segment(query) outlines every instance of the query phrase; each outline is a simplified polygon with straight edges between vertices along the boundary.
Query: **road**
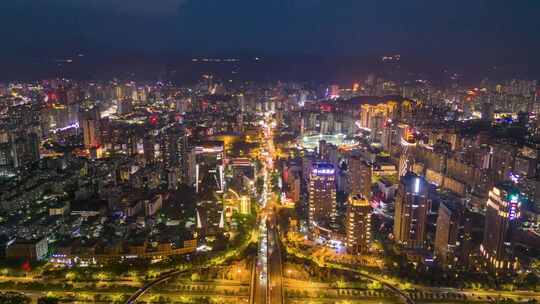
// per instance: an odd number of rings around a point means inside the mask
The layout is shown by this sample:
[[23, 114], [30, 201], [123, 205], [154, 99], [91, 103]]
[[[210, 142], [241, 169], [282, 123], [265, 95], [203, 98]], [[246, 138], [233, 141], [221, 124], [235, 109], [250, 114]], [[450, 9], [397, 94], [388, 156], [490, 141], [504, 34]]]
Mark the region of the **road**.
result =
[[278, 235], [276, 229], [276, 224], [275, 219], [273, 216], [269, 223], [268, 231], [269, 237], [269, 244], [268, 271], [270, 288], [269, 289], [269, 303], [276, 304], [283, 304], [283, 282], [282, 265], [281, 254]]
[[266, 221], [266, 218], [262, 218], [260, 222], [259, 227], [259, 243], [258, 254], [256, 260], [255, 273], [254, 278], [254, 282], [252, 282], [252, 287], [254, 290], [250, 303], [259, 304], [267, 303], [268, 295], [269, 284], [268, 279], [268, 247], [267, 245], [268, 243]]
[[186, 271], [187, 270], [183, 270], [181, 271], [172, 271], [168, 273], [162, 275], [156, 279], [147, 283], [136, 291], [126, 302], [126, 304], [132, 304], [134, 303], [151, 288], [156, 285], [168, 280], [177, 275]]
[[254, 290], [251, 303], [258, 304], [283, 304], [283, 286], [282, 265], [281, 254], [278, 236], [276, 230], [275, 220], [273, 212], [269, 211], [261, 220], [260, 227], [260, 236], [259, 249], [255, 271], [255, 275], [252, 284]]
[[262, 175], [264, 179], [263, 192], [261, 195], [261, 210], [259, 220], [259, 247], [256, 270], [253, 284], [254, 291], [250, 302], [256, 304], [283, 304], [283, 283], [281, 254], [278, 235], [276, 231], [276, 226], [275, 213], [273, 207], [276, 199], [271, 192], [271, 182], [269, 177], [274, 169], [273, 164], [275, 156], [275, 152], [273, 142], [273, 132], [274, 124], [268, 115], [263, 125], [264, 142], [261, 155], [262, 159]]

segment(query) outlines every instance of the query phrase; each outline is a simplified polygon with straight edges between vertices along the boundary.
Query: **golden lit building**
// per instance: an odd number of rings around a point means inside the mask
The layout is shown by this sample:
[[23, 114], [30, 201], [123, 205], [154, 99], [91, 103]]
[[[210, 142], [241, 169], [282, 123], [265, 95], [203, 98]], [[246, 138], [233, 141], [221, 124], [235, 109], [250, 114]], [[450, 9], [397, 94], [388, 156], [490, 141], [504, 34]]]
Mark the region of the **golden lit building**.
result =
[[347, 251], [352, 254], [358, 254], [367, 252], [369, 249], [369, 245], [371, 241], [371, 207], [368, 200], [364, 197], [358, 195], [349, 197], [346, 215], [346, 241]]
[[372, 130], [379, 130], [383, 128], [386, 123], [390, 120], [394, 120], [396, 116], [398, 107], [398, 103], [394, 101], [387, 101], [387, 102], [375, 104], [362, 104], [360, 111], [360, 126], [367, 129]]
[[333, 164], [320, 162], [314, 164], [311, 169], [309, 180], [309, 225], [312, 230], [315, 228], [322, 227], [326, 229], [330, 229], [331, 225], [335, 223], [336, 207], [336, 196], [335, 173], [335, 168]]
[[251, 212], [251, 205], [250, 198], [247, 196], [241, 196], [240, 199], [240, 213], [244, 215], [252, 213]]

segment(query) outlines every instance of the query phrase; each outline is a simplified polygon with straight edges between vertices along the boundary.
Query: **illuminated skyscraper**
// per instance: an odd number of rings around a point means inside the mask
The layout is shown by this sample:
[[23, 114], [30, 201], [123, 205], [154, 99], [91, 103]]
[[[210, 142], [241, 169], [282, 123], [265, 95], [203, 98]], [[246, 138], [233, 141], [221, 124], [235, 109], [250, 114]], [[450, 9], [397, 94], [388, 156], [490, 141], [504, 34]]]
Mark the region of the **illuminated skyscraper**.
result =
[[167, 131], [164, 137], [164, 142], [162, 146], [163, 152], [162, 150], [165, 168], [169, 170], [175, 169], [179, 169], [180, 175], [178, 176], [182, 183], [187, 183], [187, 156], [189, 149], [188, 136], [182, 128], [178, 126], [174, 126]]
[[355, 196], [360, 195], [368, 199], [371, 197], [371, 187], [372, 167], [364, 161], [358, 156], [351, 156], [348, 161], [348, 169], [351, 187], [351, 191], [350, 195], [354, 197]]
[[336, 209], [336, 197], [335, 174], [335, 168], [332, 164], [319, 162], [313, 165], [310, 173], [309, 182], [309, 225], [311, 229], [322, 227], [328, 230], [335, 221]]
[[98, 148], [101, 144], [100, 112], [97, 107], [88, 111], [81, 113], [80, 119], [80, 125], [83, 131], [83, 135], [84, 145], [86, 149], [93, 149]]
[[489, 193], [485, 220], [484, 237], [480, 250], [486, 261], [486, 266], [491, 270], [496, 271], [514, 269], [518, 267], [518, 259], [513, 255], [511, 233], [513, 227], [517, 222], [520, 216], [520, 211], [522, 203], [526, 199], [517, 188], [509, 184], [501, 184], [494, 187]]
[[224, 167], [225, 152], [224, 147], [224, 142], [220, 141], [203, 141], [195, 144], [191, 151], [193, 159], [188, 154], [187, 164], [189, 175], [191, 175], [192, 170], [195, 170], [194, 181], [192, 176], [188, 177], [193, 180], [195, 184], [196, 192], [199, 192], [199, 186], [201, 182], [206, 176], [210, 176], [214, 186], [214, 190], [218, 192], [222, 192], [225, 190]]
[[411, 165], [411, 158], [414, 153], [414, 149], [416, 146], [416, 142], [412, 130], [409, 126], [401, 123], [398, 127], [398, 132], [400, 137], [401, 145], [401, 152], [399, 166], [399, 175], [402, 176], [406, 174], [409, 170]]
[[351, 196], [348, 203], [346, 215], [346, 230], [347, 242], [346, 244], [348, 252], [353, 254], [364, 253], [368, 251], [371, 238], [371, 207], [368, 200], [366, 198], [359, 196]]
[[421, 248], [425, 245], [427, 217], [430, 204], [429, 197], [429, 185], [426, 180], [422, 177], [417, 176], [410, 172], [401, 178], [395, 202], [394, 227], [394, 235], [396, 242], [405, 248]]

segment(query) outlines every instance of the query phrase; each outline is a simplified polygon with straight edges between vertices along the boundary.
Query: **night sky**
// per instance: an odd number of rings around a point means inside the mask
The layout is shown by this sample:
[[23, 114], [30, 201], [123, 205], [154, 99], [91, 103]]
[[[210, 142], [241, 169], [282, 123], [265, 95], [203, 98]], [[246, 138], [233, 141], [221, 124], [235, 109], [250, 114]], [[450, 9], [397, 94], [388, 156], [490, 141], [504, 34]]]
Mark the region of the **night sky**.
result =
[[440, 61], [506, 60], [524, 63], [540, 55], [540, 1], [536, 0], [391, 0], [121, 0], [0, 0], [0, 33], [2, 40], [0, 54], [4, 58], [20, 58], [24, 56], [69, 56], [79, 52], [104, 55], [124, 52], [154, 54], [174, 53], [193, 54], [213, 54], [243, 52], [278, 54], [355, 55], [401, 53], [427, 57]]

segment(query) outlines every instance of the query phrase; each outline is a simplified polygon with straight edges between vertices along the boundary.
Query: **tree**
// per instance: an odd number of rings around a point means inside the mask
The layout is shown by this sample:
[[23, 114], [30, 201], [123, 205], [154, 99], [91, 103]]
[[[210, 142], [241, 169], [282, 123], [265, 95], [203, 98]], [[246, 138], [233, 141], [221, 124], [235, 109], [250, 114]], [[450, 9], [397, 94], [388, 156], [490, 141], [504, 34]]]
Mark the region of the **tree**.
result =
[[59, 299], [55, 297], [46, 296], [44, 297], [40, 297], [37, 302], [39, 304], [55, 304], [59, 303]]
[[530, 273], [526, 275], [523, 282], [524, 286], [525, 287], [529, 289], [534, 289], [540, 282], [539, 278], [534, 273]]
[[0, 303], [5, 304], [27, 304], [31, 303], [31, 299], [28, 297], [20, 293], [12, 292], [7, 292], [3, 293], [0, 293]]
[[264, 179], [261, 177], [257, 177], [255, 185], [257, 193], [262, 194], [264, 186]]

